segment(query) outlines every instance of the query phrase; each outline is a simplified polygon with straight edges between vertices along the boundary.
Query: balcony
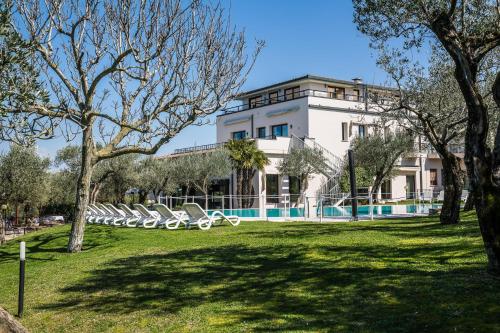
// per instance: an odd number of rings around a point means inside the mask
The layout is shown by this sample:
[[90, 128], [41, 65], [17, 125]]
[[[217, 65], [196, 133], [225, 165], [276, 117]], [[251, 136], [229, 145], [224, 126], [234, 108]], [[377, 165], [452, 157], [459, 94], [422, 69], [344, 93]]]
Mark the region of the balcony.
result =
[[232, 107], [228, 108], [222, 110], [222, 115], [230, 114], [260, 107], [277, 104], [306, 97], [316, 97], [323, 98], [331, 100], [348, 101], [353, 102], [363, 102], [364, 100], [363, 96], [344, 94], [318, 90], [307, 89], [305, 90], [297, 91], [292, 93], [280, 95], [270, 98], [262, 98], [261, 100]]
[[[290, 142], [290, 137], [279, 137], [272, 135], [261, 138], [254, 138], [250, 140], [256, 140], [256, 144], [259, 149], [267, 153], [273, 153], [280, 154], [287, 150]], [[175, 149], [173, 153], [170, 154], [170, 156], [177, 156], [190, 154], [197, 153], [202, 153], [206, 152], [211, 151], [224, 146], [225, 142], [220, 143], [215, 143], [211, 144], [188, 147], [185, 148]]]
[[[426, 153], [428, 158], [440, 158], [438, 152], [434, 149], [430, 143], [415, 143], [415, 152]], [[448, 144], [448, 151], [458, 156], [459, 157], [463, 157], [465, 152], [465, 148], [463, 144]]]

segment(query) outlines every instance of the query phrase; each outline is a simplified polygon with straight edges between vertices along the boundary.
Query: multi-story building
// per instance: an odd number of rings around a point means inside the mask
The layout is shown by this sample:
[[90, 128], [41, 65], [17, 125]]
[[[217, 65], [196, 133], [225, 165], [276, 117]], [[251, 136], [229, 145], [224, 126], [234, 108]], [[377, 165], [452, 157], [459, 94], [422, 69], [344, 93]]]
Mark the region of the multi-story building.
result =
[[[271, 163], [255, 177], [254, 183], [255, 193], [267, 198], [267, 204], [275, 204], [273, 196], [292, 193], [297, 187], [296, 180], [285, 175], [280, 175], [277, 169], [278, 162], [289, 152], [291, 147], [311, 146], [321, 149], [328, 160], [327, 166], [320, 172], [312, 177], [305, 195], [309, 197], [317, 197], [321, 195], [334, 195], [340, 192], [338, 181], [343, 161], [351, 141], [354, 137], [368, 135], [381, 117], [378, 105], [383, 102], [384, 93], [387, 97], [388, 88], [380, 86], [365, 84], [359, 79], [346, 81], [310, 75], [300, 77], [239, 94], [240, 105], [222, 111], [217, 117], [217, 143], [223, 143], [233, 139], [251, 138], [255, 140], [259, 149], [265, 152]], [[438, 194], [442, 186], [442, 168], [439, 156], [430, 149], [419, 149], [409, 157], [400, 159], [397, 173], [392, 179], [385, 182], [379, 195], [385, 200], [399, 200], [412, 197], [422, 189], [430, 190]], [[368, 96], [379, 95], [377, 103], [370, 101]], [[234, 181], [228, 190], [234, 194]]]

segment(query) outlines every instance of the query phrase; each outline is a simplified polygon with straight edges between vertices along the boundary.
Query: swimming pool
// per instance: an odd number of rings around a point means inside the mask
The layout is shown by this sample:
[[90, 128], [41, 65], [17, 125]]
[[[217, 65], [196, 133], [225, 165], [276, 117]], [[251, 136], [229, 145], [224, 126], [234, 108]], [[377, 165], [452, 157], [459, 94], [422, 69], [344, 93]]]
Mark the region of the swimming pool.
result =
[[[221, 211], [226, 215], [236, 215], [243, 218], [282, 218], [286, 217], [295, 218], [305, 217], [305, 208], [285, 208], [266, 208], [266, 216], [260, 216], [260, 212], [259, 208], [233, 209], [225, 209]], [[428, 214], [430, 209], [436, 209], [441, 207], [441, 204], [419, 204], [411, 205], [403, 204], [401, 205], [376, 205], [372, 206], [373, 214], [376, 218], [378, 216], [399, 215], [422, 214]], [[323, 217], [350, 217], [352, 214], [351, 206], [325, 206], [322, 208], [323, 212]], [[358, 216], [370, 216], [370, 206], [358, 206]], [[318, 207], [317, 214], [319, 216], [320, 212]], [[214, 210], [210, 210], [208, 212], [210, 213]]]
[[[436, 209], [441, 207], [441, 204], [405, 204], [401, 205], [376, 205], [372, 206], [373, 214], [375, 216], [394, 215], [417, 214], [428, 214], [430, 209]], [[352, 210], [351, 206], [343, 206], [345, 207], [337, 206], [323, 206], [323, 217], [348, 217], [352, 215]], [[358, 206], [358, 216], [370, 216], [370, 206]]]

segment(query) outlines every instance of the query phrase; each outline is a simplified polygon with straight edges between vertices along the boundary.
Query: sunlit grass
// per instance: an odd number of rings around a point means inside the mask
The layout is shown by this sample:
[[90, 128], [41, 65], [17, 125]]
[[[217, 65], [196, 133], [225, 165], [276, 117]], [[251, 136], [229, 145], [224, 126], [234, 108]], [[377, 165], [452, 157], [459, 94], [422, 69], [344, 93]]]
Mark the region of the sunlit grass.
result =
[[[33, 332], [195, 332], [302, 331], [325, 332], [492, 332], [500, 330], [500, 282], [485, 274], [486, 261], [475, 216], [464, 216], [465, 223], [455, 226], [440, 226], [436, 218], [349, 223], [288, 223], [246, 222], [237, 227], [217, 227], [208, 231], [120, 229], [103, 226], [88, 226], [84, 252], [77, 254], [65, 254], [69, 226], [48, 229], [23, 237], [28, 246], [27, 265], [26, 307], [22, 323]], [[18, 267], [17, 254], [18, 238], [0, 249], [0, 305], [13, 313], [16, 309]]]

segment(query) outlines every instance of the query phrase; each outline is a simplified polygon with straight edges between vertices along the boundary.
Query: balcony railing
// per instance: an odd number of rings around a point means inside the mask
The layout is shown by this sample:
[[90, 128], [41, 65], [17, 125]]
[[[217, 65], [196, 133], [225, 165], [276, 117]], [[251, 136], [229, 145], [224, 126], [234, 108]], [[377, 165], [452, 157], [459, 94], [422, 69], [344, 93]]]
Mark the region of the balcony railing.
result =
[[254, 100], [249, 103], [244, 104], [228, 108], [222, 110], [223, 114], [228, 114], [238, 112], [269, 105], [277, 104], [310, 96], [313, 97], [318, 97], [336, 100], [340, 100], [358, 102], [363, 102], [364, 100], [363, 96], [340, 93], [318, 90], [307, 89], [286, 94], [278, 95], [274, 97], [267, 98], [263, 98], [259, 100]]
[[[418, 152], [422, 152], [430, 154], [438, 154], [436, 150], [434, 148], [430, 143], [416, 143], [415, 146], [415, 151]], [[463, 144], [448, 144], [448, 151], [449, 151], [455, 154], [464, 154], [465, 152], [465, 148]]]
[[[176, 155], [189, 153], [207, 151], [216, 149], [222, 147], [227, 143], [225, 142], [221, 142], [223, 143], [216, 143], [204, 145], [195, 146], [177, 149], [175, 149], [173, 153], [170, 155]], [[254, 140], [274, 140], [279, 136], [273, 135], [269, 135], [264, 137], [258, 137], [252, 139]], [[246, 139], [250, 139], [252, 138], [248, 138]]]

